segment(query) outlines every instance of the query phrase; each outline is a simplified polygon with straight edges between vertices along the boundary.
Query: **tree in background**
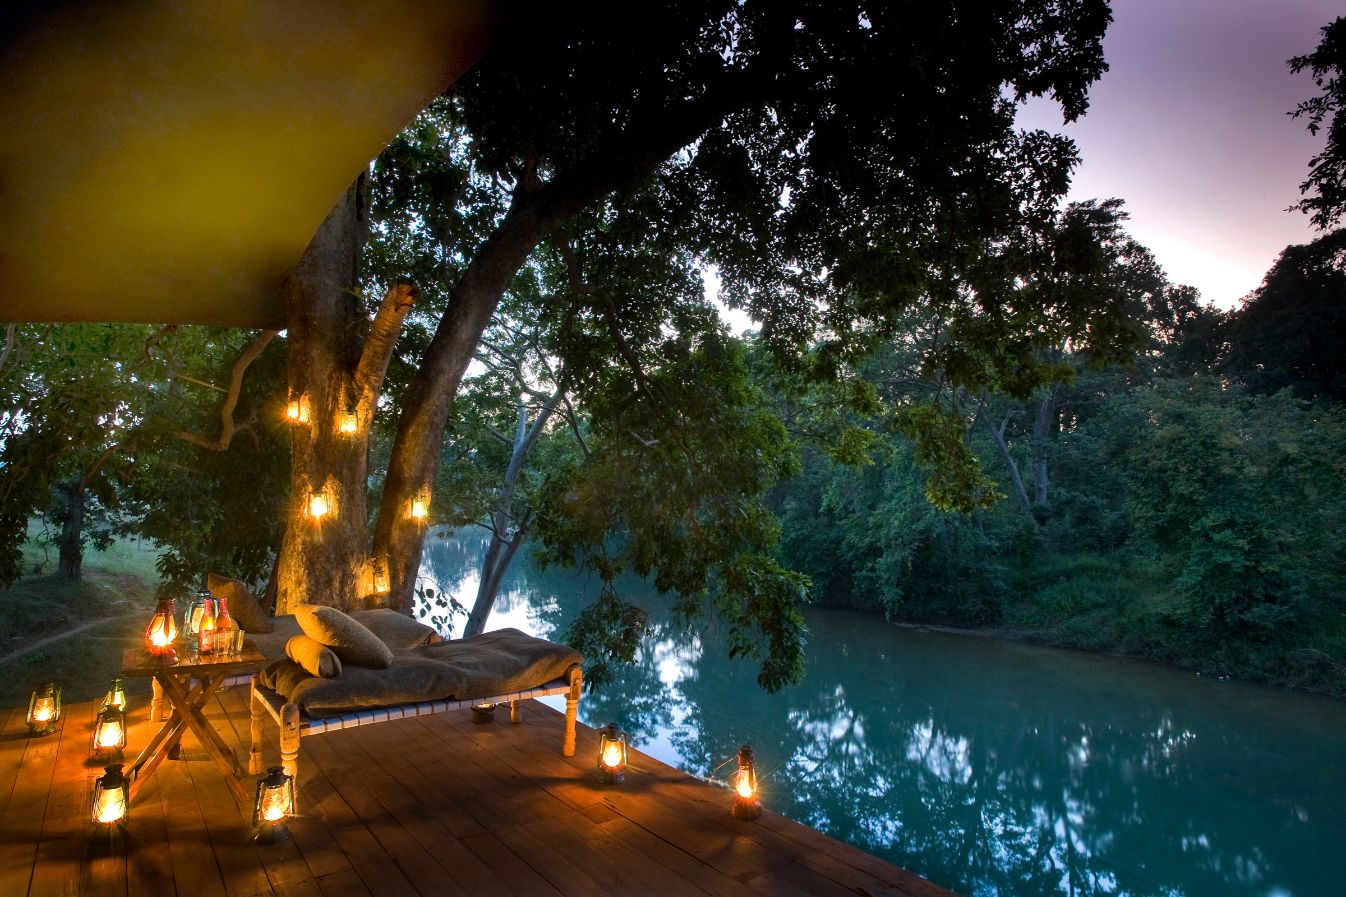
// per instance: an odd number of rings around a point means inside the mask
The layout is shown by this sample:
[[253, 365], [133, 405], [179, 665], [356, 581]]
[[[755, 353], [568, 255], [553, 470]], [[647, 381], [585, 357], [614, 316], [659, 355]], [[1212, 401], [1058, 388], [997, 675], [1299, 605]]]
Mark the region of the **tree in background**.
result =
[[[676, 479], [764, 489], [780, 465], [770, 457], [725, 475], [714, 458], [746, 460], [693, 390], [691, 377], [719, 377], [714, 406], [730, 410], [748, 402], [736, 350], [712, 333], [706, 313], [680, 301], [698, 264], [718, 267], [730, 302], [757, 315], [766, 341], [781, 357], [801, 357], [823, 377], [892, 335], [905, 311], [925, 304], [959, 319], [963, 337], [1029, 354], [1028, 332], [1060, 329], [1101, 349], [1118, 333], [1115, 308], [1017, 304], [1010, 250], [1032, 221], [1049, 218], [1076, 156], [1068, 140], [1013, 130], [1014, 100], [1051, 93], [1070, 119], [1085, 110], [1085, 87], [1103, 71], [1099, 41], [1110, 16], [1105, 3], [1024, 0], [971, 16], [954, 4], [883, 6], [709, 0], [645, 10], [647, 26], [634, 38], [620, 9], [521, 4], [496, 49], [446, 95], [452, 126], [440, 131], [441, 176], [406, 183], [412, 193], [456, 223], [450, 230], [425, 217], [398, 225], [439, 240], [432, 283], [418, 281], [425, 320], [405, 355], [393, 360], [389, 337], [417, 308], [414, 294], [395, 285], [417, 271], [385, 267], [375, 281], [386, 297], [373, 323], [354, 286], [363, 239], [364, 194], [354, 189], [329, 217], [288, 285], [290, 393], [311, 403], [309, 423], [294, 431], [292, 494], [328, 493], [334, 511], [318, 523], [291, 513], [279, 561], [280, 608], [302, 599], [352, 605], [371, 555], [390, 558], [393, 604], [408, 607], [426, 528], [407, 510], [434, 482], [453, 402], [483, 333], [509, 287], [536, 252], [573, 256], [571, 287], [546, 315], [579, 322], [557, 348], [580, 388], [594, 370], [595, 417], [609, 445], [595, 468], [642, 493], [624, 471], [658, 469]], [[648, 571], [694, 596], [686, 610], [713, 594], [738, 603], [728, 614], [743, 625], [743, 653], [796, 653], [802, 632], [783, 601], [792, 580], [760, 549], [772, 529], [757, 512], [719, 490], [691, 496], [662, 535], [681, 538], [722, 514], [750, 523], [749, 536], [712, 544], [718, 555], [691, 568], [688, 540], [653, 553], [631, 536], [620, 565]], [[370, 547], [364, 535], [366, 430], [342, 437], [336, 423], [352, 405], [364, 420], [380, 413], [384, 369], [397, 396], [395, 426]], [[624, 514], [596, 513], [580, 529], [588, 559], [602, 561], [631, 524]], [[640, 269], [619, 264], [628, 247], [657, 245], [678, 273], [667, 289], [648, 290]], [[797, 656], [772, 658], [763, 675], [775, 685], [798, 669]], [[557, 489], [551, 505], [583, 519], [583, 493]], [[665, 370], [646, 372], [640, 345], [670, 358]], [[703, 431], [680, 442], [672, 437], [694, 419]], [[751, 421], [747, 411], [723, 417], [729, 423]]]
[[1321, 41], [1313, 53], [1294, 57], [1287, 62], [1292, 72], [1309, 71], [1321, 94], [1302, 102], [1289, 114], [1294, 118], [1304, 118], [1309, 131], [1315, 135], [1326, 126], [1326, 141], [1323, 151], [1309, 160], [1310, 173], [1299, 189], [1304, 197], [1292, 207], [1309, 214], [1316, 228], [1326, 231], [1346, 213], [1346, 76], [1346, 17], [1339, 17], [1321, 28]]

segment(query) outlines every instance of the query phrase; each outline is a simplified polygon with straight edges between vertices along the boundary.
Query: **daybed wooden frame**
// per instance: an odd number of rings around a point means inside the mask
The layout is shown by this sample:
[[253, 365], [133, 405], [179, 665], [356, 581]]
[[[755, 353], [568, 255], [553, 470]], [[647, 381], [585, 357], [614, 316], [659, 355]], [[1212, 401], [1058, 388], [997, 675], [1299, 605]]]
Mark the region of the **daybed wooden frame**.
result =
[[251, 681], [251, 742], [249, 758], [249, 774], [264, 773], [263, 748], [265, 719], [269, 715], [279, 727], [280, 754], [284, 770], [298, 782], [298, 758], [301, 738], [371, 724], [468, 708], [485, 703], [509, 704], [511, 722], [518, 723], [523, 719], [520, 701], [530, 698], [562, 694], [566, 695], [565, 721], [562, 748], [563, 756], [573, 756], [575, 751], [577, 711], [582, 683], [581, 667], [574, 663], [560, 678], [537, 687], [513, 693], [460, 700], [439, 700], [354, 711], [337, 716], [319, 719], [309, 718], [298, 704], [288, 702], [276, 692], [260, 684], [255, 674]]

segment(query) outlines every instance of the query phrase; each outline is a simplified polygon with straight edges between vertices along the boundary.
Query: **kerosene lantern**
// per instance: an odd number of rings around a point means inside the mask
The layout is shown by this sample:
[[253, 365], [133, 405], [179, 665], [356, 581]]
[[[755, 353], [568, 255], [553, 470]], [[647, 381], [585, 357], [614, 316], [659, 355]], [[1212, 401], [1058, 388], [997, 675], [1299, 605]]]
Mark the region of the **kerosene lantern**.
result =
[[600, 731], [600, 744], [597, 768], [600, 781], [605, 784], [614, 785], [623, 783], [627, 762], [627, 747], [625, 733], [620, 730], [615, 723], [610, 723]]

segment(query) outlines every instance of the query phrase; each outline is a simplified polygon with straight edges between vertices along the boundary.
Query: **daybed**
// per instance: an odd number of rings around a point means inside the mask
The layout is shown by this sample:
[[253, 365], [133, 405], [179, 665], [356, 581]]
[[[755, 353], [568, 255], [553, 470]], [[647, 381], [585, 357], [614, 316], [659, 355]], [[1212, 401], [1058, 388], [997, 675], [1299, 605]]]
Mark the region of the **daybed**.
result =
[[[520, 700], [564, 693], [566, 701], [562, 754], [574, 755], [577, 710], [582, 681], [582, 657], [574, 649], [508, 629], [464, 639], [443, 641], [433, 629], [388, 609], [360, 611], [348, 616], [332, 609], [305, 604], [289, 615], [244, 625], [249, 639], [271, 663], [251, 679], [251, 740], [249, 773], [263, 772], [262, 747], [267, 716], [278, 724], [281, 760], [286, 772], [297, 778], [301, 738], [347, 728], [489, 704], [509, 704], [512, 722], [521, 721]], [[230, 599], [230, 609], [251, 602], [251, 595]], [[213, 575], [209, 587], [218, 595], [226, 589]]]

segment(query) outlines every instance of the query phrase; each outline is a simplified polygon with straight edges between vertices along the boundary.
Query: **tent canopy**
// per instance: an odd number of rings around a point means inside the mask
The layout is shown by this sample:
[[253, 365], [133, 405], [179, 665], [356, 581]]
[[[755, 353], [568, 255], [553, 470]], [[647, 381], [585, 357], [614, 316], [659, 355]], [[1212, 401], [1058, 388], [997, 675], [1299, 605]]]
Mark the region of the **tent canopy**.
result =
[[46, 1], [23, 4], [4, 13], [0, 70], [0, 322], [110, 321], [278, 328], [285, 326], [279, 287], [331, 207], [364, 167], [416, 113], [479, 58], [491, 41], [492, 25], [486, 3], [461, 0], [305, 0], [196, 3], [144, 0], [114, 3]]

